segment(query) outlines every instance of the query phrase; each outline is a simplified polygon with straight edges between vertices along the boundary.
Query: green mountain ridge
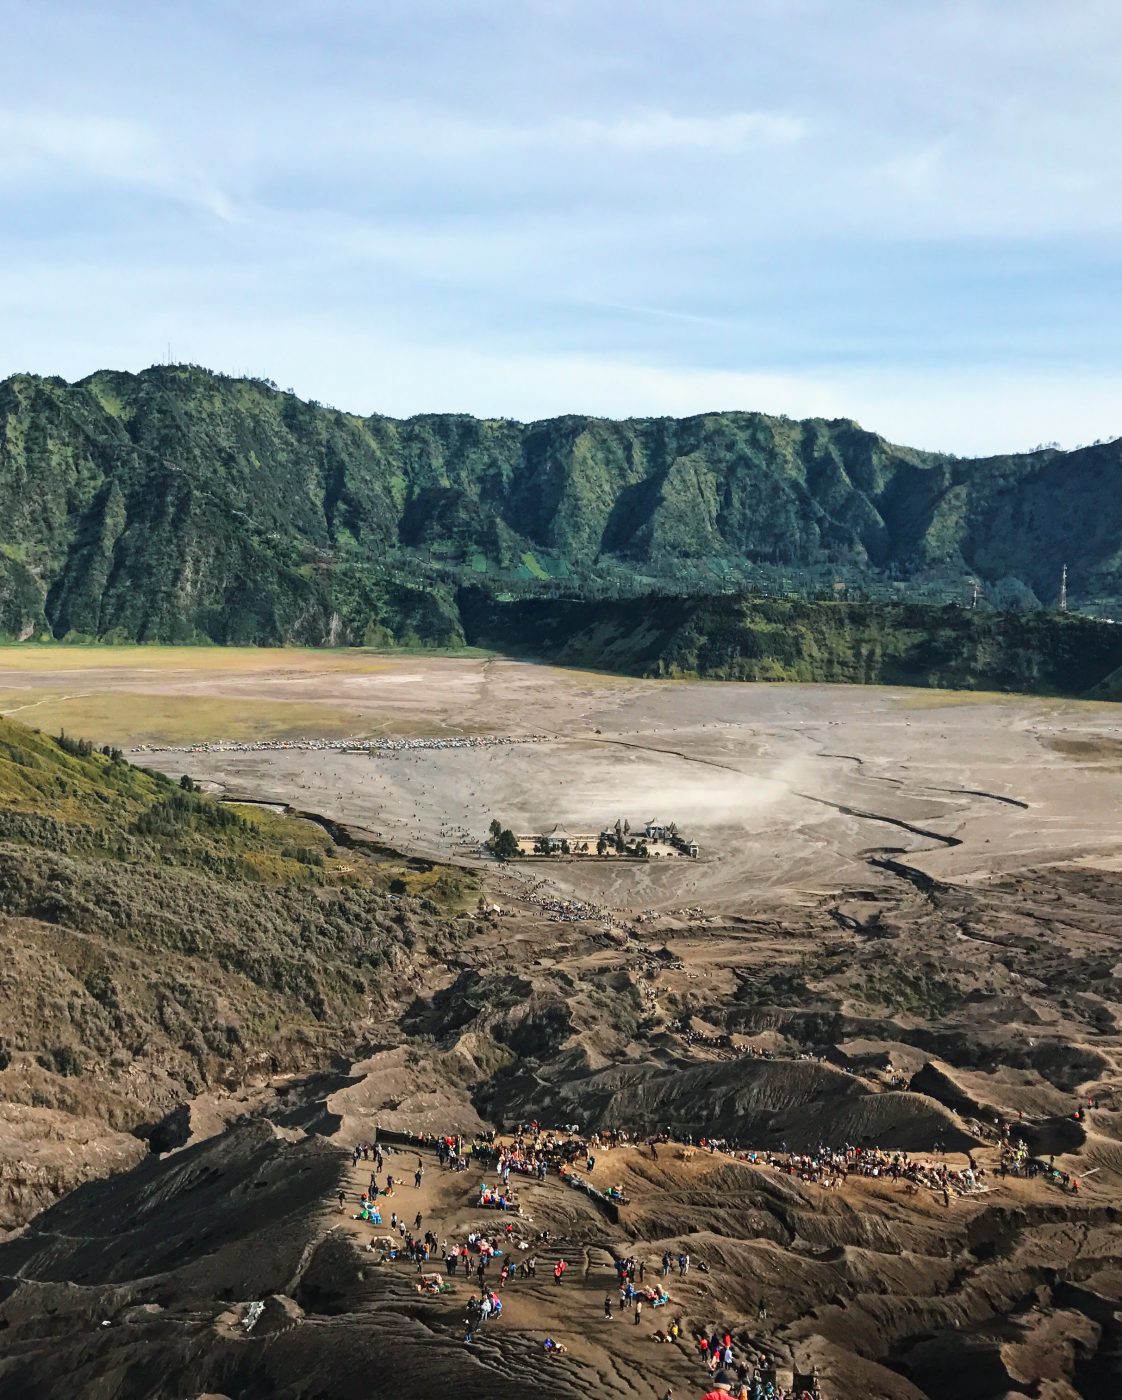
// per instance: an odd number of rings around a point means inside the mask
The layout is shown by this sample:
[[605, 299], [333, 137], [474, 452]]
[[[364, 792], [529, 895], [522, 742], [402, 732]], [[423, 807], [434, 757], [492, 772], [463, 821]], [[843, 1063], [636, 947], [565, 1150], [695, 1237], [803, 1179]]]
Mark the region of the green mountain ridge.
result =
[[463, 416], [360, 417], [304, 401], [262, 381], [229, 378], [190, 366], [159, 366], [138, 374], [103, 371], [77, 383], [18, 374], [0, 384], [0, 631], [5, 635], [263, 643], [458, 642], [464, 635], [455, 590], [473, 582], [516, 597], [561, 593], [610, 598], [658, 591], [690, 595], [734, 591], [804, 594], [847, 587], [876, 597], [936, 601], [965, 597], [970, 577], [999, 608], [1054, 602], [1063, 563], [1072, 564], [1072, 603], [1109, 609], [1122, 605], [1122, 442], [972, 460], [898, 447], [846, 420], [792, 420], [750, 412], [614, 421], [572, 415], [528, 424]]

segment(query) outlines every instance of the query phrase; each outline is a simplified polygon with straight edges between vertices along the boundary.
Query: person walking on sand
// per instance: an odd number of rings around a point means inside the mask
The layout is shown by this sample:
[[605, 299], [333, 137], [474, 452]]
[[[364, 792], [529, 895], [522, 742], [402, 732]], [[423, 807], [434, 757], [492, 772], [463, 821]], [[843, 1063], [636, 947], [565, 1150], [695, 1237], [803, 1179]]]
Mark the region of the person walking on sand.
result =
[[610, 1294], [606, 1294], [604, 1298], [604, 1315], [607, 1320], [613, 1320], [613, 1317]]
[[637, 1297], [634, 1306], [634, 1322], [636, 1326], [640, 1325], [643, 1302], [642, 1297]]

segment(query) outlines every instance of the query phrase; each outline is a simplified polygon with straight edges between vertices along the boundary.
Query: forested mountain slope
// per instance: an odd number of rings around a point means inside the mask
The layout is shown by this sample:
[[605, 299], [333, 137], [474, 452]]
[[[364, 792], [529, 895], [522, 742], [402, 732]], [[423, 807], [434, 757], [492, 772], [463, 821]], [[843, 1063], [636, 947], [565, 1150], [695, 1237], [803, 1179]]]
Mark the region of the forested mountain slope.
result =
[[615, 600], [528, 599], [499, 603], [483, 590], [462, 590], [457, 598], [468, 641], [515, 656], [547, 656], [566, 665], [643, 675], [751, 681], [780, 681], [933, 686], [950, 689], [1082, 695], [1098, 699], [1118, 699], [1122, 685], [1122, 627], [1052, 611], [1011, 614], [947, 606], [772, 599], [652, 596]]
[[1072, 602], [1114, 606], [1122, 597], [1122, 442], [970, 461], [898, 447], [846, 420], [801, 422], [744, 412], [616, 421], [571, 416], [529, 424], [446, 415], [362, 418], [301, 400], [260, 381], [231, 379], [188, 366], [163, 366], [136, 375], [103, 371], [75, 384], [20, 375], [0, 383], [0, 632], [14, 636], [79, 634], [145, 640], [352, 642], [404, 639], [451, 643], [463, 636], [454, 589], [470, 581], [519, 595], [558, 588], [609, 597], [657, 590], [699, 595], [736, 587], [800, 593], [839, 585], [912, 601], [963, 596], [970, 576], [998, 606], [1054, 603], [1062, 564], [1071, 565]]

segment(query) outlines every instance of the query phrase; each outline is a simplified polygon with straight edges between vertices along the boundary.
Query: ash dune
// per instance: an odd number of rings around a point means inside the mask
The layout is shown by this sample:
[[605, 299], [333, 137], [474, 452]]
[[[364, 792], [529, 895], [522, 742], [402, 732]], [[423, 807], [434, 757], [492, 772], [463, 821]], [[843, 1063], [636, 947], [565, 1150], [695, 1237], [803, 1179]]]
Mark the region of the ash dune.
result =
[[[702, 1370], [686, 1345], [657, 1345], [623, 1313], [608, 1327], [600, 1307], [617, 1257], [637, 1256], [655, 1279], [663, 1251], [690, 1250], [695, 1267], [667, 1282], [675, 1315], [729, 1324], [737, 1344], [766, 1348], [781, 1371], [818, 1369], [828, 1394], [923, 1400], [928, 1396], [1036, 1393], [1075, 1398], [1067, 1377], [1076, 1371], [1083, 1396], [1109, 1395], [1110, 1371], [1097, 1354], [1099, 1338], [1119, 1336], [1109, 1312], [1087, 1315], [1111, 1283], [1115, 1242], [1091, 1209], [1070, 1224], [1045, 1223], [1050, 1212], [1025, 1190], [1010, 1187], [1000, 1212], [963, 1203], [952, 1219], [926, 1191], [901, 1208], [898, 1190], [869, 1180], [854, 1184], [848, 1199], [768, 1170], [665, 1147], [653, 1162], [643, 1149], [604, 1149], [602, 1166], [636, 1203], [613, 1222], [555, 1179], [518, 1188], [535, 1228], [547, 1228], [559, 1243], [541, 1253], [538, 1276], [503, 1289], [504, 1316], [468, 1347], [459, 1340], [466, 1285], [457, 1280], [450, 1298], [417, 1296], [414, 1268], [366, 1252], [370, 1229], [327, 1210], [338, 1189], [356, 1195], [366, 1173], [322, 1137], [293, 1141], [261, 1122], [139, 1170], [132, 1179], [85, 1187], [2, 1250], [22, 1281], [1, 1307], [11, 1343], [0, 1360], [0, 1378], [12, 1393], [34, 1396], [72, 1389], [93, 1400], [127, 1400], [150, 1394], [359, 1397], [437, 1392], [449, 1384], [464, 1396], [656, 1397], [703, 1390]], [[424, 1187], [403, 1192], [402, 1210], [418, 1209], [451, 1238], [493, 1222], [472, 1203], [473, 1181], [440, 1171], [433, 1152], [423, 1150]], [[1050, 1271], [1023, 1232], [1035, 1225], [1047, 1232]], [[555, 1288], [544, 1262], [556, 1256], [570, 1264], [564, 1288]], [[545, 1361], [537, 1338], [549, 1334], [565, 1344], [566, 1355]], [[1007, 1319], [1002, 1301], [1020, 1295], [1038, 1300]], [[1044, 1284], [1057, 1269], [1079, 1275], [1080, 1284]], [[1022, 1392], [1017, 1383], [1045, 1373], [1048, 1388]], [[251, 1298], [265, 1299], [258, 1322], [247, 1332]], [[899, 1345], [902, 1353], [891, 1369], [874, 1358]], [[174, 1387], [153, 1389], [153, 1359]], [[80, 1289], [62, 1282], [79, 1272]]]

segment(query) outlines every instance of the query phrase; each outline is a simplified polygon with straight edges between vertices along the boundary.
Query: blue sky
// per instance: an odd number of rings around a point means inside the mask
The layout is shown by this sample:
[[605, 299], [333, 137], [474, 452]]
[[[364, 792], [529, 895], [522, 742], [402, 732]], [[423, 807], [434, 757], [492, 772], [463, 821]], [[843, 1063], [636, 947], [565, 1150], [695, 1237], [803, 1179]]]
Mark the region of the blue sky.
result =
[[529, 418], [573, 410], [619, 416], [737, 408], [850, 417], [901, 442], [967, 453], [1122, 435], [1122, 6], [1115, 0], [289, 0], [176, 4], [4, 0], [0, 36], [0, 375], [23, 369], [75, 378], [102, 366], [139, 369], [166, 356], [264, 376], [342, 408], [400, 414], [448, 409]]

